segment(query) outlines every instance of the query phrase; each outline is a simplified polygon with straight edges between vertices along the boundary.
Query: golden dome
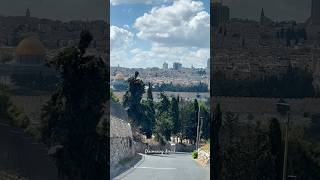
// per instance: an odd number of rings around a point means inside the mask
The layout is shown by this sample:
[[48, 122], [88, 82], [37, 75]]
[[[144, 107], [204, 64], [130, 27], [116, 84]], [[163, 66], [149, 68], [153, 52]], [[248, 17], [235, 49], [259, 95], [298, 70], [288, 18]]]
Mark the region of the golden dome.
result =
[[40, 40], [34, 37], [28, 37], [24, 39], [19, 43], [19, 44], [16, 49], [16, 54], [21, 56], [26, 55], [34, 55], [38, 56], [41, 55], [45, 55], [46, 50], [45, 49], [44, 45], [42, 44]]
[[115, 76], [115, 80], [121, 81], [124, 80], [124, 75], [120, 73]]

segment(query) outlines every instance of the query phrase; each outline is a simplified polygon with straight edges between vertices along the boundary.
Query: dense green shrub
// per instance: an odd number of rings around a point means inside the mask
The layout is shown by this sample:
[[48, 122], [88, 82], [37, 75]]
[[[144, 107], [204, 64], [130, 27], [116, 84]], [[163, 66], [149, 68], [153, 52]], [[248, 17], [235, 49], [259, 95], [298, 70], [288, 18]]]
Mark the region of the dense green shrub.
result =
[[10, 95], [9, 91], [5, 88], [0, 88], [0, 118], [13, 126], [25, 129], [26, 128], [30, 125], [30, 121], [24, 113], [10, 101]]
[[198, 157], [198, 151], [194, 150], [192, 153], [192, 155], [193, 159], [197, 159]]

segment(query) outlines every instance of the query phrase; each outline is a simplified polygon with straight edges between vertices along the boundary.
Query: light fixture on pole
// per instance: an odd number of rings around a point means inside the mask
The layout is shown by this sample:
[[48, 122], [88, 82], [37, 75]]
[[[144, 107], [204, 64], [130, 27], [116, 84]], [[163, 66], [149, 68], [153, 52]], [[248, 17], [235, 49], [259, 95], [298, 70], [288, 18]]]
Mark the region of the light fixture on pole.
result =
[[199, 131], [198, 135], [199, 133], [198, 138], [198, 145], [199, 145], [201, 138], [202, 131], [203, 121], [204, 117], [200, 117], [200, 123], [199, 127]]
[[285, 146], [284, 155], [283, 170], [283, 174], [282, 178], [283, 180], [287, 180], [287, 168], [288, 150], [288, 132], [290, 117], [289, 113], [290, 109], [290, 105], [286, 103], [283, 99], [280, 99], [278, 103], [277, 104], [277, 111], [283, 116], [287, 115], [287, 118], [285, 130]]
[[200, 126], [199, 128], [200, 118], [200, 108], [201, 110], [200, 105], [198, 101], [198, 116], [197, 129], [196, 144], [196, 151], [199, 147], [199, 140], [198, 142], [199, 136], [199, 130]]

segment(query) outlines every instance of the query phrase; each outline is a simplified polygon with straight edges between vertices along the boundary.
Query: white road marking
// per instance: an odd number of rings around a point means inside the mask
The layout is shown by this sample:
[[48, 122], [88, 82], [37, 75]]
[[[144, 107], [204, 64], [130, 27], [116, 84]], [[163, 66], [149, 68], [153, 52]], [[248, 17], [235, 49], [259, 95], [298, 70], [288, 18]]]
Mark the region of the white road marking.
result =
[[151, 169], [164, 170], [174, 170], [178, 168], [163, 168], [149, 167], [134, 167], [137, 169]]

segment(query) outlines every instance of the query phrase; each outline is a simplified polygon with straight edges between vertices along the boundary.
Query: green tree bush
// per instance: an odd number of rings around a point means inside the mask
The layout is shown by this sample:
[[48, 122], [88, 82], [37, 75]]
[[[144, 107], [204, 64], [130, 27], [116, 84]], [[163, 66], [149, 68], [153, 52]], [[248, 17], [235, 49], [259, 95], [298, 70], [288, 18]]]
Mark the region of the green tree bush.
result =
[[90, 32], [83, 30], [78, 47], [74, 47], [66, 48], [61, 52], [52, 60], [48, 62], [48, 65], [53, 68], [60, 74], [61, 78], [58, 88], [43, 109], [42, 118], [42, 139], [48, 146], [51, 150], [54, 157], [61, 176], [68, 179], [91, 180], [105, 179], [109, 178], [107, 172], [109, 157], [109, 133], [102, 135], [97, 131], [97, 127], [101, 120], [101, 118], [104, 113], [105, 104], [110, 94], [108, 84], [108, 78], [109, 74], [106, 64], [102, 58], [85, 54], [86, 50], [93, 38]]
[[198, 157], [198, 150], [197, 152], [196, 150], [192, 152], [192, 155], [193, 159], [197, 159]]

